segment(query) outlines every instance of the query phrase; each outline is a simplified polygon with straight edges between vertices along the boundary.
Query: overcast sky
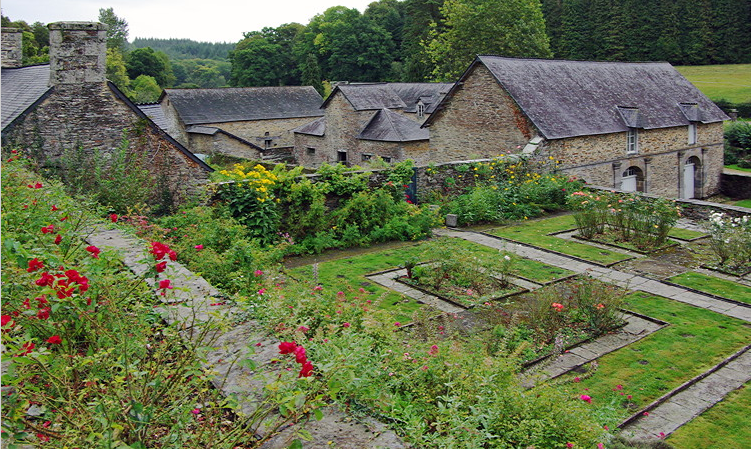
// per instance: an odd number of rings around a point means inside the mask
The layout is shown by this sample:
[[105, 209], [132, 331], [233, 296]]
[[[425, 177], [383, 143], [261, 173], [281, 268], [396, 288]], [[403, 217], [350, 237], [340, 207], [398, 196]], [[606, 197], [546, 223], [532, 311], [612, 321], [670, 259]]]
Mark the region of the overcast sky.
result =
[[364, 11], [368, 4], [375, 0], [103, 0], [2, 0], [2, 14], [13, 20], [24, 20], [28, 23], [40, 22], [47, 23], [61, 21], [97, 21], [99, 9], [112, 7], [117, 16], [125, 19], [129, 26], [129, 42], [137, 37], [174, 38], [188, 38], [199, 41], [212, 42], [236, 42], [243, 38], [242, 32], [257, 31], [267, 26], [275, 27], [285, 23], [296, 22], [306, 25], [313, 16], [323, 12], [330, 7], [339, 5]]

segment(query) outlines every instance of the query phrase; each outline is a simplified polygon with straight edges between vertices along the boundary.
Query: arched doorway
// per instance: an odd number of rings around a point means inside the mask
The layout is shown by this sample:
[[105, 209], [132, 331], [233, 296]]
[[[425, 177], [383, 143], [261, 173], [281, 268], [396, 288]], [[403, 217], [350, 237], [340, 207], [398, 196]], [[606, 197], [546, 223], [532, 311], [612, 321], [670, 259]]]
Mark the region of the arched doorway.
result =
[[643, 171], [638, 167], [632, 166], [622, 173], [621, 185], [620, 190], [627, 192], [637, 192], [635, 191], [644, 192], [644, 186]]
[[695, 198], [701, 196], [701, 162], [699, 158], [694, 155], [686, 160], [683, 171], [681, 198], [686, 199]]

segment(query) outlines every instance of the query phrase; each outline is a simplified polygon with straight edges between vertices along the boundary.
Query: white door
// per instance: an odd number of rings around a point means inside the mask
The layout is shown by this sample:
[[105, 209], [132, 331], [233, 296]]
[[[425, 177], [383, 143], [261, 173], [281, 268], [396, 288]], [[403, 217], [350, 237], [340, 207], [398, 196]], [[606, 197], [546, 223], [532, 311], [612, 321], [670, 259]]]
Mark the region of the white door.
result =
[[683, 191], [682, 198], [687, 199], [694, 198], [695, 178], [695, 165], [692, 163], [686, 163], [684, 167], [683, 180]]
[[637, 175], [628, 175], [622, 177], [621, 190], [625, 192], [633, 192], [637, 191]]

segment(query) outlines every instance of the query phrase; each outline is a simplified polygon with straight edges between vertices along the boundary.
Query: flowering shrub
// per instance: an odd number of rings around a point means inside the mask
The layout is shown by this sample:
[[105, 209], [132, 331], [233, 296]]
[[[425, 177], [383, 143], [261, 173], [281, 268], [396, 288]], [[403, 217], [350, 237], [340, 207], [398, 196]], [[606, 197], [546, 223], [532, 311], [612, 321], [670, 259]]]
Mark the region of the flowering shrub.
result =
[[721, 266], [727, 266], [731, 268], [740, 268], [747, 267], [751, 262], [751, 219], [747, 216], [733, 218], [727, 216], [723, 213], [716, 212], [711, 214], [708, 221], [708, 225], [710, 236], [710, 246]]
[[568, 207], [574, 211], [574, 216], [580, 236], [587, 239], [592, 239], [597, 235], [612, 230], [621, 241], [631, 242], [640, 249], [645, 250], [657, 249], [664, 245], [668, 238], [668, 234], [680, 216], [680, 209], [673, 200], [661, 198], [647, 198], [642, 195], [632, 194], [617, 194], [613, 192], [595, 192], [575, 191], [568, 198]]

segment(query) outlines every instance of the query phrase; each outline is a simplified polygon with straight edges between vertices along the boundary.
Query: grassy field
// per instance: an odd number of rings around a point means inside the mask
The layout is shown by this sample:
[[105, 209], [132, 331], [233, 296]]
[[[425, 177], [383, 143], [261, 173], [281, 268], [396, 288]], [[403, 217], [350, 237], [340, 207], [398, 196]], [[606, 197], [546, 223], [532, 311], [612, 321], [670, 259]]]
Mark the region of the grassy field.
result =
[[686, 66], [677, 66], [676, 69], [706, 95], [714, 100], [723, 99], [736, 103], [751, 102], [751, 64], [733, 64], [728, 65]]
[[734, 165], [727, 165], [724, 167], [728, 168], [741, 171], [747, 172], [751, 172], [751, 169], [747, 168], [743, 168], [737, 165], [733, 164]]
[[742, 200], [735, 203], [733, 204], [736, 206], [742, 207], [751, 208], [751, 199], [746, 199], [748, 200]]

